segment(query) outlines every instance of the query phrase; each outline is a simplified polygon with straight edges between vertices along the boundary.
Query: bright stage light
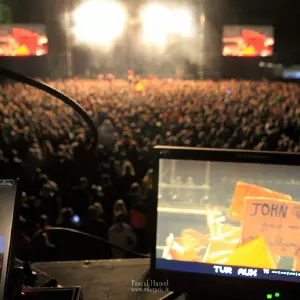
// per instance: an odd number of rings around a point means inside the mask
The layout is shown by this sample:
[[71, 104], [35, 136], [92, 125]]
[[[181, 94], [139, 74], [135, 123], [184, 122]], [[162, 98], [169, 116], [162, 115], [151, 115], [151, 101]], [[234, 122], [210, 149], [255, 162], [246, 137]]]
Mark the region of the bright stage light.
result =
[[159, 46], [164, 46], [167, 42], [168, 36], [174, 34], [179, 35], [183, 37], [193, 37], [194, 33], [194, 27], [192, 15], [186, 10], [180, 9], [171, 9], [161, 5], [157, 4], [153, 4], [148, 6], [142, 11], [141, 16], [141, 21], [143, 26], [145, 41], [153, 43]]
[[170, 23], [170, 33], [174, 33], [180, 35], [184, 37], [193, 37], [194, 33], [193, 19], [191, 14], [186, 10], [179, 9], [175, 9], [171, 14]]
[[161, 5], [157, 4], [153, 4], [148, 6], [142, 11], [141, 18], [144, 33], [144, 37], [146, 41], [157, 45], [158, 46], [164, 46], [167, 41], [169, 30], [168, 26], [170, 19], [170, 13], [169, 9]]
[[75, 25], [73, 29], [73, 32], [79, 40], [95, 44], [104, 45], [108, 46], [117, 38], [123, 33], [126, 20], [127, 16], [125, 10], [122, 5], [116, 2], [91, 1], [84, 4], [75, 11], [73, 15]]

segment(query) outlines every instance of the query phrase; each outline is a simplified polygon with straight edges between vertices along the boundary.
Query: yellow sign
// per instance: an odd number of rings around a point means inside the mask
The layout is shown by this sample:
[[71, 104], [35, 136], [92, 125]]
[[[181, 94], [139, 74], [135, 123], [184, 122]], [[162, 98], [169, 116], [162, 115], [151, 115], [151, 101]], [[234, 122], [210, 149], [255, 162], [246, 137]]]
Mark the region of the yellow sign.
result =
[[25, 56], [30, 55], [30, 52], [28, 48], [24, 45], [23, 45], [19, 47], [14, 51], [14, 55], [17, 56]]
[[272, 253], [272, 255], [289, 256], [300, 257], [300, 202], [288, 201], [274, 199], [250, 197], [246, 199], [242, 229], [242, 242], [246, 242], [258, 237], [264, 237], [264, 238]]
[[243, 218], [245, 199], [248, 197], [259, 197], [276, 199], [280, 199], [290, 201], [293, 199], [288, 195], [275, 191], [254, 185], [242, 182], [237, 182], [229, 211], [228, 214], [228, 218], [232, 220], [241, 222]]
[[138, 82], [135, 86], [135, 90], [136, 92], [140, 92], [144, 90], [144, 86], [143, 82]]
[[273, 258], [263, 237], [258, 238], [253, 240], [236, 248], [226, 262], [226, 265], [241, 266], [253, 268], [259, 268], [276, 269], [276, 263]]

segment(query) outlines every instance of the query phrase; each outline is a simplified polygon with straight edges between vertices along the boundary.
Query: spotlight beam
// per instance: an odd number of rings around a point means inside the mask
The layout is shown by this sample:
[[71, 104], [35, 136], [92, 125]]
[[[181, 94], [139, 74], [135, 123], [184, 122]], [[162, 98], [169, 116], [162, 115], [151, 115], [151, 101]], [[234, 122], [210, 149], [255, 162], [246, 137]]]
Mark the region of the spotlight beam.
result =
[[190, 38], [194, 36], [195, 32], [194, 25], [194, 21], [192, 16], [188, 10], [182, 9], [171, 9], [165, 6], [158, 4], [152, 4], [145, 7], [141, 14], [141, 21], [144, 33], [145, 41], [154, 44], [158, 46], [164, 46], [167, 42], [169, 35], [176, 34], [186, 38]]
[[74, 26], [72, 30], [77, 39], [81, 41], [90, 43], [108, 46], [112, 44], [117, 38], [121, 36], [124, 30], [125, 25], [127, 18], [126, 12], [124, 8], [120, 3], [116, 2], [91, 1], [86, 3], [85, 3], [76, 10], [75, 10], [73, 14]]

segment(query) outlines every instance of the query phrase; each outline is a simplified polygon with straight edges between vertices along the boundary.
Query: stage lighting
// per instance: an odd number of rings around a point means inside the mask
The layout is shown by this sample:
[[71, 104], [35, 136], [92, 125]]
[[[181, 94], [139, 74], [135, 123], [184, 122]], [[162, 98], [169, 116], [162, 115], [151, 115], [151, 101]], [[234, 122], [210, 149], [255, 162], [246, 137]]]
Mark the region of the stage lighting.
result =
[[169, 28], [170, 33], [174, 33], [182, 36], [183, 37], [193, 37], [194, 35], [194, 31], [193, 20], [192, 16], [187, 10], [181, 9], [176, 9], [171, 12], [170, 25], [170, 30]]
[[192, 15], [186, 10], [182, 9], [171, 9], [162, 5], [158, 4], [151, 4], [144, 8], [141, 14], [141, 21], [144, 33], [145, 40], [159, 46], [164, 46], [167, 42], [168, 36], [174, 34], [179, 35], [183, 37], [194, 37], [194, 27]]
[[148, 6], [142, 11], [141, 16], [141, 21], [144, 33], [144, 37], [146, 41], [154, 44], [158, 46], [164, 46], [167, 41], [169, 31], [170, 17], [170, 10], [162, 5], [157, 4], [153, 4]]
[[108, 46], [117, 38], [123, 33], [126, 20], [126, 12], [122, 5], [116, 2], [92, 1], [85, 3], [80, 7], [73, 13], [74, 23], [73, 32], [79, 40], [95, 44], [103, 45]]

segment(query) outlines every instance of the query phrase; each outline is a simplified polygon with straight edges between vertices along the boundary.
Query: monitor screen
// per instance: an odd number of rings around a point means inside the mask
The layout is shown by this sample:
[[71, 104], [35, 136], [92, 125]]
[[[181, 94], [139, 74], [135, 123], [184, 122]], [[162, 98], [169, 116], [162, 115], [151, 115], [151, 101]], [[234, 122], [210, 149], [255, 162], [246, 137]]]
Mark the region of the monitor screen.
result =
[[36, 56], [40, 56], [48, 54], [48, 39], [45, 33], [45, 26], [40, 24], [35, 25], [31, 24], [18, 24], [6, 25], [1, 24], [0, 27], [0, 56], [13, 57], [21, 57]]
[[300, 171], [299, 166], [246, 163], [165, 159], [160, 159], [159, 166], [157, 222], [156, 245], [156, 269], [203, 274], [217, 274], [223, 276], [243, 277], [259, 279], [300, 282], [300, 198], [299, 194], [300, 186]]
[[223, 56], [250, 57], [265, 57], [272, 56], [274, 51], [274, 42], [273, 26], [241, 26], [239, 25], [235, 26], [229, 25], [231, 26], [225, 26], [223, 32]]

